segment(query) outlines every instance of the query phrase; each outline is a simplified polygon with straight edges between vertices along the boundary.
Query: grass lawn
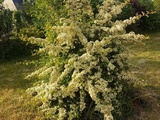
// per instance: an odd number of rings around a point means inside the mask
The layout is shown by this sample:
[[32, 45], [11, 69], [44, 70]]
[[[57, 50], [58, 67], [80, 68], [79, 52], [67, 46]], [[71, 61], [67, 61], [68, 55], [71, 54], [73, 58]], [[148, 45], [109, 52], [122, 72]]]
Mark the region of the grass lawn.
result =
[[42, 120], [43, 118], [42, 114], [37, 111], [34, 101], [31, 101], [31, 98], [27, 95], [26, 94], [26, 89], [32, 86], [32, 84], [34, 81], [29, 80], [25, 80], [24, 77], [35, 69], [37, 69], [31, 65], [27, 66], [19, 63], [22, 62], [26, 59], [17, 59], [19, 60], [15, 60], [6, 62], [1, 62], [0, 65], [0, 120]]
[[135, 85], [137, 93], [137, 99], [135, 98], [134, 102], [135, 100], [136, 115], [130, 120], [156, 120], [160, 119], [160, 113], [159, 115], [160, 107], [160, 33], [156, 33], [152, 34], [149, 34], [150, 38], [151, 39], [147, 40], [144, 41], [145, 45], [140, 44], [138, 45], [129, 45], [133, 55], [131, 56], [130, 60], [129, 60], [132, 67], [131, 71], [134, 77], [137, 84], [138, 85]]
[[[134, 77], [137, 84], [135, 85], [136, 91], [135, 89], [136, 96], [134, 100], [133, 101], [135, 108], [136, 108], [135, 115], [128, 119], [131, 120], [158, 120], [160, 117], [159, 111], [160, 109], [160, 34], [156, 33], [158, 34], [151, 34], [151, 39], [149, 40], [144, 41], [145, 45], [129, 45], [130, 49], [131, 49], [133, 54], [130, 59], [129, 61], [132, 67], [131, 71]], [[32, 101], [30, 96], [27, 96], [25, 92], [27, 88], [31, 87], [34, 82], [35, 81], [29, 80], [25, 80], [24, 77], [28, 74], [35, 70], [37, 68], [32, 65], [27, 66], [19, 63], [24, 61], [25, 59], [24, 57], [23, 59], [19, 59], [11, 61], [5, 62], [1, 62], [0, 65], [0, 120], [42, 120], [44, 119], [42, 113], [38, 112], [36, 108], [36, 102]], [[31, 58], [26, 58], [29, 59]]]

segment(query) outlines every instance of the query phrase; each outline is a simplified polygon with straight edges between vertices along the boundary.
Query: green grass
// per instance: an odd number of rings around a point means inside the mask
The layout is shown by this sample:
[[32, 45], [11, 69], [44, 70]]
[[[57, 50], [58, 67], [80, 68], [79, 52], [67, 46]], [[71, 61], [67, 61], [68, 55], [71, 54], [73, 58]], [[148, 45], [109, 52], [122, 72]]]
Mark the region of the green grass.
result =
[[27, 65], [20, 64], [20, 62], [22, 62], [26, 59], [20, 59], [16, 60], [10, 61], [0, 63], [0, 120], [41, 120], [43, 119], [43, 115], [36, 109], [36, 102], [33, 101], [30, 96], [26, 94], [26, 89], [32, 86], [32, 85], [34, 81], [30, 80], [25, 80], [24, 77], [31, 72], [36, 69], [33, 65], [25, 66]]
[[158, 34], [152, 34], [154, 35], [150, 35], [150, 39], [143, 42], [146, 44], [144, 45], [130, 46], [130, 48], [132, 51], [133, 55], [130, 59], [130, 63], [131, 63], [133, 67], [132, 68], [133, 73], [137, 76], [143, 81], [144, 85], [153, 86], [160, 86], [160, 35]]
[[[129, 120], [158, 120], [160, 117], [159, 111], [160, 109], [160, 33], [155, 33], [157, 34], [150, 34], [150, 39], [148, 40], [142, 41], [146, 44], [144, 45], [141, 44], [137, 45], [129, 45], [130, 48], [133, 54], [129, 61], [132, 67], [131, 66], [131, 71], [134, 77], [137, 84], [135, 85], [136, 91], [137, 96], [136, 94], [137, 100], [135, 97], [135, 102], [134, 102], [136, 110], [136, 114]], [[143, 102], [145, 103], [143, 106]]]

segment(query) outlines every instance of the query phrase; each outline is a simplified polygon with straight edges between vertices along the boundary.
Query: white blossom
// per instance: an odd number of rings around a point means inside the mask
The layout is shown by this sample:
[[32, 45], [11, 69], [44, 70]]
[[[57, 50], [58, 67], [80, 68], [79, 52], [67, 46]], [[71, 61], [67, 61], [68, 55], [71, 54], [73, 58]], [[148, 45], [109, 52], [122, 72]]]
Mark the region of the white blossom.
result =
[[[41, 84], [28, 90], [29, 92], [35, 91], [38, 93], [35, 98], [42, 100], [43, 104], [40, 108], [49, 116], [53, 119], [62, 120], [66, 117], [70, 120], [77, 117], [87, 106], [86, 100], [88, 96], [95, 102], [95, 111], [99, 110], [98, 111], [104, 114], [104, 120], [113, 120], [112, 112], [114, 108], [113, 101], [116, 100], [117, 94], [121, 92], [123, 86], [119, 85], [117, 81], [128, 77], [123, 70], [125, 66], [123, 60], [127, 56], [118, 48], [122, 47], [122, 43], [124, 40], [129, 41], [137, 41], [145, 38], [145, 36], [131, 32], [127, 33], [125, 29], [128, 25], [136, 22], [142, 15], [138, 15], [125, 20], [114, 20], [118, 14], [122, 13], [122, 9], [129, 2], [121, 3], [115, 0], [104, 0], [102, 5], [97, 6], [98, 13], [94, 15], [92, 7], [89, 0], [68, 0], [64, 1], [67, 12], [67, 18], [60, 18], [60, 25], [55, 26], [51, 27], [51, 31], [57, 35], [55, 37], [50, 43], [49, 38], [44, 39], [36, 38], [30, 38], [31, 42], [42, 46], [39, 50], [38, 54], [43, 54], [47, 57], [46, 64], [41, 68], [37, 70], [27, 77], [37, 76], [45, 78], [48, 74], [50, 82]], [[122, 69], [122, 72], [116, 72], [116, 74], [112, 74], [118, 69]], [[115, 82], [114, 88], [110, 87], [111, 82]], [[56, 103], [51, 106], [51, 101]], [[116, 81], [115, 79], [113, 75], [116, 75]]]

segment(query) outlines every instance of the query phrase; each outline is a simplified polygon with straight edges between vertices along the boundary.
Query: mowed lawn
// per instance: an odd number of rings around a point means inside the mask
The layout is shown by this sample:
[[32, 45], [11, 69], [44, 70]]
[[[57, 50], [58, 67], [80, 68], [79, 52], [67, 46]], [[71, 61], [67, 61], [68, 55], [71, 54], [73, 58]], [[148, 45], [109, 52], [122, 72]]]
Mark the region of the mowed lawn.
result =
[[[158, 34], [151, 34], [149, 40], [144, 41], [145, 45], [128, 45], [132, 52], [132, 55], [129, 61], [131, 65], [131, 72], [137, 84], [135, 85], [136, 91], [135, 89], [136, 93], [135, 100], [134, 98], [133, 102], [135, 105], [136, 110], [135, 111], [136, 114], [129, 119], [132, 120], [156, 120], [160, 119], [160, 113], [159, 115], [160, 107], [160, 33], [156, 33]], [[42, 120], [44, 119], [43, 114], [37, 111], [37, 106], [36, 104], [31, 97], [26, 94], [26, 89], [31, 87], [34, 82], [34, 80], [27, 80], [23, 78], [37, 68], [32, 65], [27, 66], [19, 63], [26, 61], [24, 57], [23, 59], [19, 59], [10, 61], [2, 62], [0, 64], [0, 120]], [[32, 58], [28, 58], [26, 59], [30, 59]]]
[[17, 59], [19, 60], [14, 60], [6, 62], [1, 62], [0, 65], [0, 120], [41, 120], [43, 119], [43, 115], [37, 111], [35, 103], [27, 93], [26, 95], [26, 89], [32, 86], [32, 85], [34, 81], [24, 79], [25, 76], [30, 73], [36, 68], [32, 65], [27, 66], [23, 64], [21, 64], [22, 61], [23, 63], [25, 59]]
[[137, 95], [134, 101], [135, 101], [136, 115], [130, 120], [160, 120], [160, 113], [159, 115], [160, 107], [160, 33], [155, 33], [153, 34], [149, 34], [150, 38], [149, 40], [144, 40], [143, 42], [144, 44], [133, 45], [133, 44], [128, 46], [132, 52], [129, 62], [131, 65], [131, 70], [132, 74], [134, 77], [134, 82], [135, 80], [137, 84], [135, 86], [137, 90]]

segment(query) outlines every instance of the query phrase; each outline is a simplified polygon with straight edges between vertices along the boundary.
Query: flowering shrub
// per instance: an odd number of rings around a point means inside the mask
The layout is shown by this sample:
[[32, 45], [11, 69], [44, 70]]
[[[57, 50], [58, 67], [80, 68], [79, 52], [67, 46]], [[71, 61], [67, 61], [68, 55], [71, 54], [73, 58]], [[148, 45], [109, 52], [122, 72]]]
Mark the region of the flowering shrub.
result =
[[135, 41], [146, 38], [142, 35], [137, 35], [133, 32], [126, 33], [125, 28], [129, 25], [136, 22], [142, 15], [138, 15], [125, 20], [116, 20], [117, 15], [122, 12], [122, 8], [126, 6], [129, 2], [121, 3], [115, 0], [105, 0], [100, 4], [96, 6], [98, 12], [94, 12], [90, 0], [66, 0], [64, 4], [67, 14], [66, 18], [60, 18], [59, 26], [52, 26], [54, 27], [47, 26], [46, 35], [47, 35], [46, 39], [34, 38], [35, 37], [29, 38], [32, 42], [42, 46], [37, 52], [47, 59], [45, 64], [43, 67], [29, 75], [28, 78], [36, 75], [42, 78], [47, 78], [50, 82], [44, 82], [33, 88], [29, 89], [30, 92], [37, 92], [36, 98], [42, 101], [41, 109], [46, 113], [47, 117], [56, 120], [66, 120], [64, 119], [72, 120], [76, 119], [85, 120], [96, 120], [100, 119], [109, 120], [113, 119], [112, 111], [116, 108], [118, 108], [119, 102], [117, 98], [117, 95], [122, 92], [123, 86], [123, 81], [128, 80], [127, 71], [126, 55], [125, 49], [123, 46], [123, 42], [130, 41]]

